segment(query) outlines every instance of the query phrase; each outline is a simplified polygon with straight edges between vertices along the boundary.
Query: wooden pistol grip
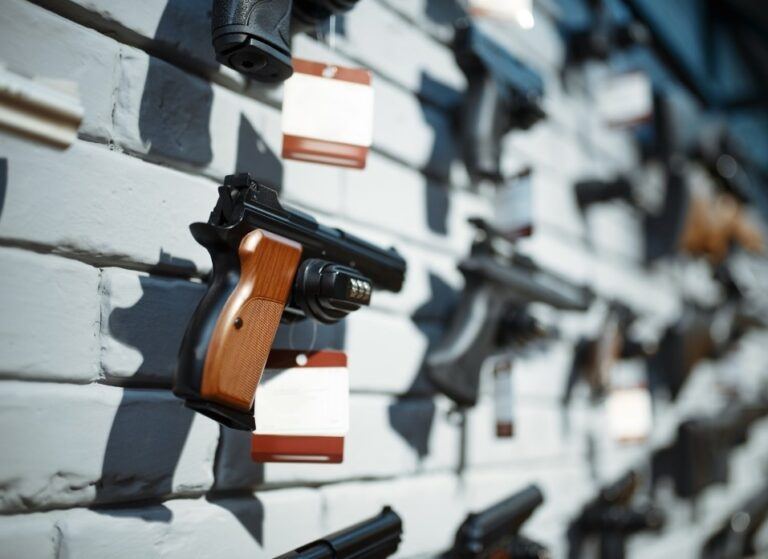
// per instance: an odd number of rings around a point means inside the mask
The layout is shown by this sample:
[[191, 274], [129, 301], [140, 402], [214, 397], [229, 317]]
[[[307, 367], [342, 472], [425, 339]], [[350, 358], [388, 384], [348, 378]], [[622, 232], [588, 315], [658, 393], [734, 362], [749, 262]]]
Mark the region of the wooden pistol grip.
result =
[[205, 359], [201, 389], [201, 397], [247, 412], [252, 406], [256, 388], [261, 377], [284, 309], [288, 299], [302, 250], [301, 244], [257, 228], [243, 237], [238, 250], [241, 268], [239, 281], [227, 300], [217, 321]]

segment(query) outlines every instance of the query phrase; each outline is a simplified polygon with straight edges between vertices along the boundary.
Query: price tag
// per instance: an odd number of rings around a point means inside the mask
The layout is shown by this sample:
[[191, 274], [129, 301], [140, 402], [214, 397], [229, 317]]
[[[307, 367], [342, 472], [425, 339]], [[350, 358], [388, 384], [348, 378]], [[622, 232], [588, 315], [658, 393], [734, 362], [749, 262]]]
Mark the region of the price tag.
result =
[[298, 59], [293, 59], [294, 73], [285, 83], [282, 116], [283, 145], [282, 152], [283, 158], [361, 169], [365, 167], [368, 151], [372, 143], [374, 95], [369, 71], [361, 68], [351, 68]]
[[504, 184], [496, 189], [494, 208], [494, 220], [496, 228], [503, 232], [508, 238], [513, 239], [532, 235], [533, 229], [533, 209], [532, 205], [533, 185], [531, 169], [527, 168], [517, 175], [507, 179]]
[[251, 456], [255, 462], [317, 462], [338, 463], [343, 460], [344, 439], [349, 427], [349, 383], [346, 353], [334, 351], [303, 352], [284, 350], [273, 350], [270, 354], [265, 370], [256, 392], [254, 410], [256, 428], [252, 436]]
[[497, 358], [493, 363], [494, 397], [494, 405], [496, 425], [496, 434], [497, 438], [511, 438], [514, 434], [514, 392], [512, 375], [513, 365], [513, 361], [511, 357], [507, 356]]
[[522, 29], [531, 29], [534, 25], [534, 20], [532, 6], [532, 0], [469, 0], [469, 11], [471, 15], [513, 21], [517, 23]]
[[639, 71], [632, 71], [613, 75], [602, 81], [596, 95], [596, 104], [598, 111], [602, 117], [609, 125], [617, 127], [629, 127], [648, 120], [652, 117], [653, 103], [652, 83], [646, 73]]
[[613, 389], [607, 398], [606, 405], [610, 434], [617, 442], [626, 443], [634, 443], [646, 441], [651, 431], [652, 421], [652, 406], [651, 397], [647, 388], [643, 386]]

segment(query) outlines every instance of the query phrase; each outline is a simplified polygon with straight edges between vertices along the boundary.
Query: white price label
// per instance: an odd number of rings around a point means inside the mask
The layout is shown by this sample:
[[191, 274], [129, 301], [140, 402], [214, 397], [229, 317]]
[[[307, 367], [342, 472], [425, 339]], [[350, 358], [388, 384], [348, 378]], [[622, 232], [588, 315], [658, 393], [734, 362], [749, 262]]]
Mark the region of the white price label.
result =
[[608, 396], [606, 403], [610, 433], [614, 440], [624, 443], [645, 441], [650, 433], [652, 425], [652, 405], [650, 393], [646, 387], [613, 389]]
[[631, 126], [647, 120], [651, 117], [653, 108], [653, 95], [651, 81], [645, 73], [640, 71], [634, 71], [610, 76], [601, 82], [596, 93], [596, 103], [598, 111], [603, 119], [611, 126], [624, 127]]
[[523, 29], [531, 29], [534, 25], [534, 19], [532, 5], [532, 0], [469, 0], [469, 10], [471, 15], [514, 21]]
[[497, 229], [503, 232], [511, 238], [529, 236], [533, 230], [533, 183], [531, 169], [527, 169], [521, 173], [506, 180], [504, 184], [496, 189], [494, 208], [494, 223]]
[[370, 72], [364, 69], [343, 67], [297, 59], [293, 59], [295, 73], [285, 82], [282, 115], [283, 146], [282, 153], [284, 158], [356, 168], [364, 168], [373, 137], [373, 116], [374, 98]]
[[511, 357], [507, 356], [496, 358], [492, 366], [494, 385], [494, 407], [496, 423], [496, 436], [499, 438], [511, 438], [514, 434], [514, 391], [512, 374], [513, 366], [513, 361]]
[[254, 410], [256, 428], [254, 433], [275, 435], [342, 436], [347, 433], [349, 426], [349, 376], [347, 366], [310, 366], [306, 365], [282, 369], [265, 369], [255, 395]]

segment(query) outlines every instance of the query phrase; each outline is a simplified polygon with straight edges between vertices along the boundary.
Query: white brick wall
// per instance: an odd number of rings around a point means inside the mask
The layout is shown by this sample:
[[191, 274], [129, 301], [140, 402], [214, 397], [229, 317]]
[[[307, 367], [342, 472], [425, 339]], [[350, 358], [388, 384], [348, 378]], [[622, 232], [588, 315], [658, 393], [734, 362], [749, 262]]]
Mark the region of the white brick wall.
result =
[[[399, 556], [431, 556], [449, 546], [464, 516], [536, 481], [547, 499], [525, 529], [563, 556], [567, 522], [599, 485], [640, 460], [650, 447], [621, 448], [606, 438], [600, 409], [590, 409], [581, 391], [573, 404], [567, 433], [560, 403], [575, 337], [596, 328], [600, 313], [549, 313], [561, 326], [564, 338], [519, 358], [515, 376], [517, 432], [512, 440], [495, 439], [491, 390], [486, 380], [479, 405], [462, 418], [444, 397], [434, 397], [419, 370], [430, 343], [437, 342], [463, 282], [456, 266], [473, 240], [467, 217], [490, 215], [492, 201], [470, 189], [457, 161], [451, 111], [466, 83], [447, 45], [450, 30], [445, 5], [426, 0], [363, 0], [348, 16], [334, 48], [302, 35], [294, 40], [295, 56], [366, 66], [373, 71], [376, 100], [374, 144], [364, 172], [279, 160], [281, 88], [264, 88], [215, 63], [209, 43], [209, 0], [4, 0], [0, 15], [0, 61], [29, 74], [77, 81], [85, 113], [78, 140], [63, 152], [0, 133], [0, 157], [8, 160], [7, 186], [0, 201], [0, 461], [0, 558], [139, 557], [270, 557], [392, 505], [405, 519], [405, 533]], [[282, 188], [283, 199], [325, 221], [385, 246], [395, 245], [408, 262], [407, 282], [401, 294], [375, 293], [373, 306], [332, 327], [307, 323], [280, 327], [276, 347], [341, 347], [350, 354], [352, 426], [343, 465], [253, 464], [249, 458], [249, 438], [186, 410], [169, 391], [180, 338], [203, 288], [200, 280], [210, 269], [209, 256], [189, 235], [188, 224], [206, 218], [224, 174], [246, 170]], [[559, 68], [565, 54], [553, 20], [536, 6], [536, 28], [525, 33], [488, 25], [490, 33], [543, 74], [549, 120], [505, 140], [505, 168], [534, 167], [536, 236], [520, 243], [520, 250], [552, 270], [593, 287], [599, 295], [623, 300], [659, 324], [672, 320], [680, 307], [680, 273], [669, 267], [642, 268], [639, 216], [618, 204], [580, 215], [571, 194], [572, 182], [586, 173], [606, 176], [633, 163], [634, 151], [627, 135], [604, 127], [590, 107], [588, 91], [561, 86]], [[637, 538], [631, 556], [654, 557], [696, 548], [708, 529], [693, 530], [683, 505], [674, 505], [674, 522], [660, 539]], [[665, 443], [689, 402], [709, 410], [717, 401], [693, 396], [660, 410], [653, 445]], [[749, 493], [749, 483], [706, 494], [707, 528], [722, 518], [721, 508]], [[736, 470], [747, 472], [762, 458], [763, 426], [757, 439], [734, 457]], [[713, 393], [706, 375], [698, 394]], [[587, 435], [596, 436], [592, 458]], [[706, 284], [703, 269], [690, 270]], [[762, 355], [758, 342], [749, 355]]]

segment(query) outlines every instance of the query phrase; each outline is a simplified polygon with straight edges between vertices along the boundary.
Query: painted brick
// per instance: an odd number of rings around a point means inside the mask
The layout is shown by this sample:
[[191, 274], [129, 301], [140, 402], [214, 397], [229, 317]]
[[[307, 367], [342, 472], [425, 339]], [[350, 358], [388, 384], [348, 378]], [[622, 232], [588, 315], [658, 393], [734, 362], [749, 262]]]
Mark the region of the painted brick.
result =
[[110, 136], [112, 128], [112, 99], [115, 86], [115, 69], [118, 56], [118, 47], [115, 42], [94, 31], [77, 27], [60, 17], [23, 0], [9, 0], [4, 3], [0, 19], [0, 28], [4, 29], [0, 36], [0, 56], [5, 64], [26, 74], [40, 77], [76, 81], [85, 113], [79, 132], [81, 136], [102, 138]]
[[[193, 240], [187, 228], [189, 223], [205, 218], [216, 199], [215, 184], [210, 181], [147, 163], [90, 143], [76, 142], [65, 152], [55, 152], [44, 147], [9, 138], [4, 138], [8, 162], [8, 177], [0, 229], [0, 238], [7, 243], [27, 245], [103, 264], [119, 264], [190, 272], [210, 269], [210, 259], [205, 250]], [[45, 196], [30, 196], [30, 192], [38, 192], [42, 184], [45, 189]], [[45, 228], [39, 225], [40, 216], [45, 216]]]
[[15, 459], [4, 461], [0, 466], [0, 482], [5, 490], [0, 501], [0, 509], [7, 512], [66, 507], [89, 503], [105, 503], [204, 491], [211, 486], [213, 462], [218, 433], [215, 423], [184, 408], [181, 402], [166, 391], [124, 389], [96, 385], [86, 386], [40, 383], [4, 382], [0, 384], [0, 415], [4, 427], [0, 435], [3, 449]]
[[[343, 464], [253, 464], [250, 460], [250, 433], [223, 430], [216, 468], [216, 488], [230, 489], [278, 484], [324, 483], [346, 479], [388, 477], [411, 474], [421, 471], [448, 470], [457, 466], [459, 454], [459, 432], [449, 418], [447, 403], [443, 400], [413, 399], [398, 400], [378, 395], [353, 394], [350, 403], [350, 431], [345, 440], [345, 456]], [[373, 439], [376, 446], [370, 446]]]
[[99, 308], [95, 296], [99, 281], [99, 270], [84, 264], [55, 256], [41, 255], [12, 248], [1, 248], [0, 253], [0, 307], [3, 311], [0, 315], [0, 376], [8, 378], [43, 379], [57, 380], [62, 379], [92, 380], [98, 376], [98, 340], [96, 334], [100, 318]]
[[[411, 478], [376, 482], [350, 483], [328, 486], [321, 489], [324, 504], [329, 513], [324, 517], [328, 531], [337, 530], [358, 520], [375, 515], [386, 505], [390, 505], [403, 519], [404, 532], [397, 556], [403, 557], [424, 556], [434, 556], [452, 546], [456, 528], [463, 519], [465, 512], [461, 488], [455, 476], [450, 474], [416, 476]], [[365, 493], [365, 499], [358, 498]], [[429, 502], [429, 508], [424, 507]]]
[[80, 509], [0, 517], [0, 534], [14, 534], [10, 546], [0, 551], [0, 557], [28, 557], [32, 559], [53, 559], [83, 557], [129, 558], [134, 557], [160, 558], [184, 556], [271, 557], [288, 551], [322, 535], [321, 499], [318, 492], [310, 489], [287, 489], [226, 498], [186, 499], [167, 501], [161, 504], [120, 508]]

